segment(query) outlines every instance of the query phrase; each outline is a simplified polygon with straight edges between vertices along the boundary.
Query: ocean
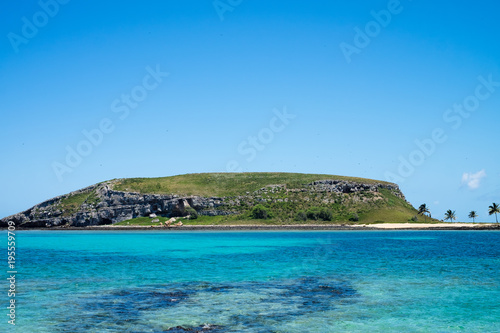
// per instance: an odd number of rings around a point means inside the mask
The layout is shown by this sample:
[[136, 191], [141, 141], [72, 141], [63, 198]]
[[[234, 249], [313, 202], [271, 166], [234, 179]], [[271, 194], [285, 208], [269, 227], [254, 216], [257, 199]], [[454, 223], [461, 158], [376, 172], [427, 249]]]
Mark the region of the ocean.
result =
[[[286, 231], [192, 232], [156, 231], [17, 231], [15, 255], [15, 312], [15, 326], [8, 324], [9, 316], [8, 280], [4, 279], [3, 306], [5, 314], [0, 325], [1, 332], [185, 332], [279, 332], [500, 332], [500, 231]], [[2, 232], [0, 246], [7, 251], [7, 232]], [[6, 258], [4, 276], [9, 277]]]

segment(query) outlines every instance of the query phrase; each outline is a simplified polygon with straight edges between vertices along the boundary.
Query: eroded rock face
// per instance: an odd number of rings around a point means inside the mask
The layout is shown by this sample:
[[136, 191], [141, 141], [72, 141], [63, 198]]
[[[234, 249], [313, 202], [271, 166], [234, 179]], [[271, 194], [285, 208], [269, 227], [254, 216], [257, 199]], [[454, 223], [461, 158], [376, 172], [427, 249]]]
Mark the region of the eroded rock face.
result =
[[[113, 181], [98, 184], [61, 196], [45, 201], [23, 212], [4, 218], [0, 220], [0, 227], [6, 227], [8, 221], [14, 221], [17, 226], [38, 228], [42, 227], [63, 226], [70, 226], [79, 227], [112, 224], [139, 217], [147, 216], [154, 214], [161, 216], [174, 217], [187, 215], [186, 209], [190, 207], [196, 210], [199, 215], [206, 215], [210, 216], [238, 214], [238, 207], [242, 202], [249, 203], [263, 201], [261, 194], [281, 192], [315, 192], [354, 193], [364, 191], [371, 191], [376, 192], [383, 188], [387, 189], [400, 198], [405, 199], [398, 186], [394, 184], [380, 183], [367, 184], [354, 182], [331, 180], [320, 180], [306, 185], [299, 189], [287, 189], [285, 185], [271, 185], [243, 196], [231, 197], [211, 197], [150, 194], [116, 191], [112, 189]], [[85, 197], [87, 193], [94, 196], [93, 200], [85, 199], [81, 205], [68, 209], [64, 204], [69, 198], [79, 195]]]
[[386, 189], [390, 191], [395, 195], [405, 200], [404, 196], [397, 185], [393, 184], [389, 184], [377, 183], [369, 184], [353, 182], [336, 180], [320, 180], [307, 185], [315, 191], [320, 192], [353, 193], [363, 191], [370, 191], [377, 192], [380, 188]]
[[[111, 224], [138, 217], [147, 216], [151, 214], [166, 216], [183, 216], [187, 207], [192, 207], [202, 215], [226, 215], [236, 213], [231, 211], [216, 209], [224, 204], [224, 198], [212, 197], [208, 198], [196, 196], [182, 197], [175, 195], [143, 194], [131, 192], [116, 191], [111, 188], [112, 182], [106, 182], [45, 201], [25, 211], [0, 220], [0, 226], [7, 226], [7, 221], [13, 221], [18, 225], [25, 227], [44, 227], [68, 225], [78, 227]], [[61, 203], [70, 196], [95, 192], [99, 201], [96, 205], [85, 202], [75, 211], [69, 214], [61, 209]]]

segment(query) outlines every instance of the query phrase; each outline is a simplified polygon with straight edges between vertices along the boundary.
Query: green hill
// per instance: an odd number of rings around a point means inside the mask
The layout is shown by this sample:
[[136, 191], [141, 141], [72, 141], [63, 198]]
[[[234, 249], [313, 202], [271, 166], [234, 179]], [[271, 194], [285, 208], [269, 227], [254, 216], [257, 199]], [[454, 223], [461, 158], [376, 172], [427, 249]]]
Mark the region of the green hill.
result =
[[368, 179], [319, 174], [277, 173], [202, 173], [156, 178], [139, 178], [117, 179], [97, 184], [41, 203], [24, 212], [0, 220], [0, 225], [12, 219], [19, 225], [27, 227], [56, 226], [80, 226], [110, 224], [156, 224], [172, 217], [183, 218], [184, 224], [276, 224], [339, 223], [408, 222], [417, 215], [417, 211], [408, 203], [396, 184]]

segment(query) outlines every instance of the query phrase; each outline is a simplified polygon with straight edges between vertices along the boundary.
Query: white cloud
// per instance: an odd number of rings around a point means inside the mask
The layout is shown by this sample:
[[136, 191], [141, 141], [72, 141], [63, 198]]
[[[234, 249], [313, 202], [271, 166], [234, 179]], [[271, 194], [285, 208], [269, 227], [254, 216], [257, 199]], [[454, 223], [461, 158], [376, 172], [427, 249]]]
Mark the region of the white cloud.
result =
[[462, 184], [466, 184], [467, 185], [469, 189], [473, 190], [479, 188], [482, 178], [486, 177], [486, 173], [484, 169], [475, 173], [463, 173], [462, 178]]

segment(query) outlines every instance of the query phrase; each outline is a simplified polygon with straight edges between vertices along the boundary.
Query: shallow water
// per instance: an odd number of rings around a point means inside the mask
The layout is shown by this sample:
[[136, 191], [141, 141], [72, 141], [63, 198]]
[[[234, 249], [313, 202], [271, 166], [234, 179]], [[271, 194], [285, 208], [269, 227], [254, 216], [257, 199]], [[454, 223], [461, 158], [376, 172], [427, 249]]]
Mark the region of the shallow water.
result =
[[[17, 235], [17, 264], [16, 329], [12, 332], [164, 332], [183, 332], [177, 326], [212, 332], [382, 332], [386, 331], [415, 332], [500, 332], [500, 233], [495, 231], [386, 231], [270, 232], [66, 231], [19, 231]], [[0, 324], [0, 331], [11, 328], [5, 319]], [[6, 249], [6, 233], [2, 234], [0, 245]]]

